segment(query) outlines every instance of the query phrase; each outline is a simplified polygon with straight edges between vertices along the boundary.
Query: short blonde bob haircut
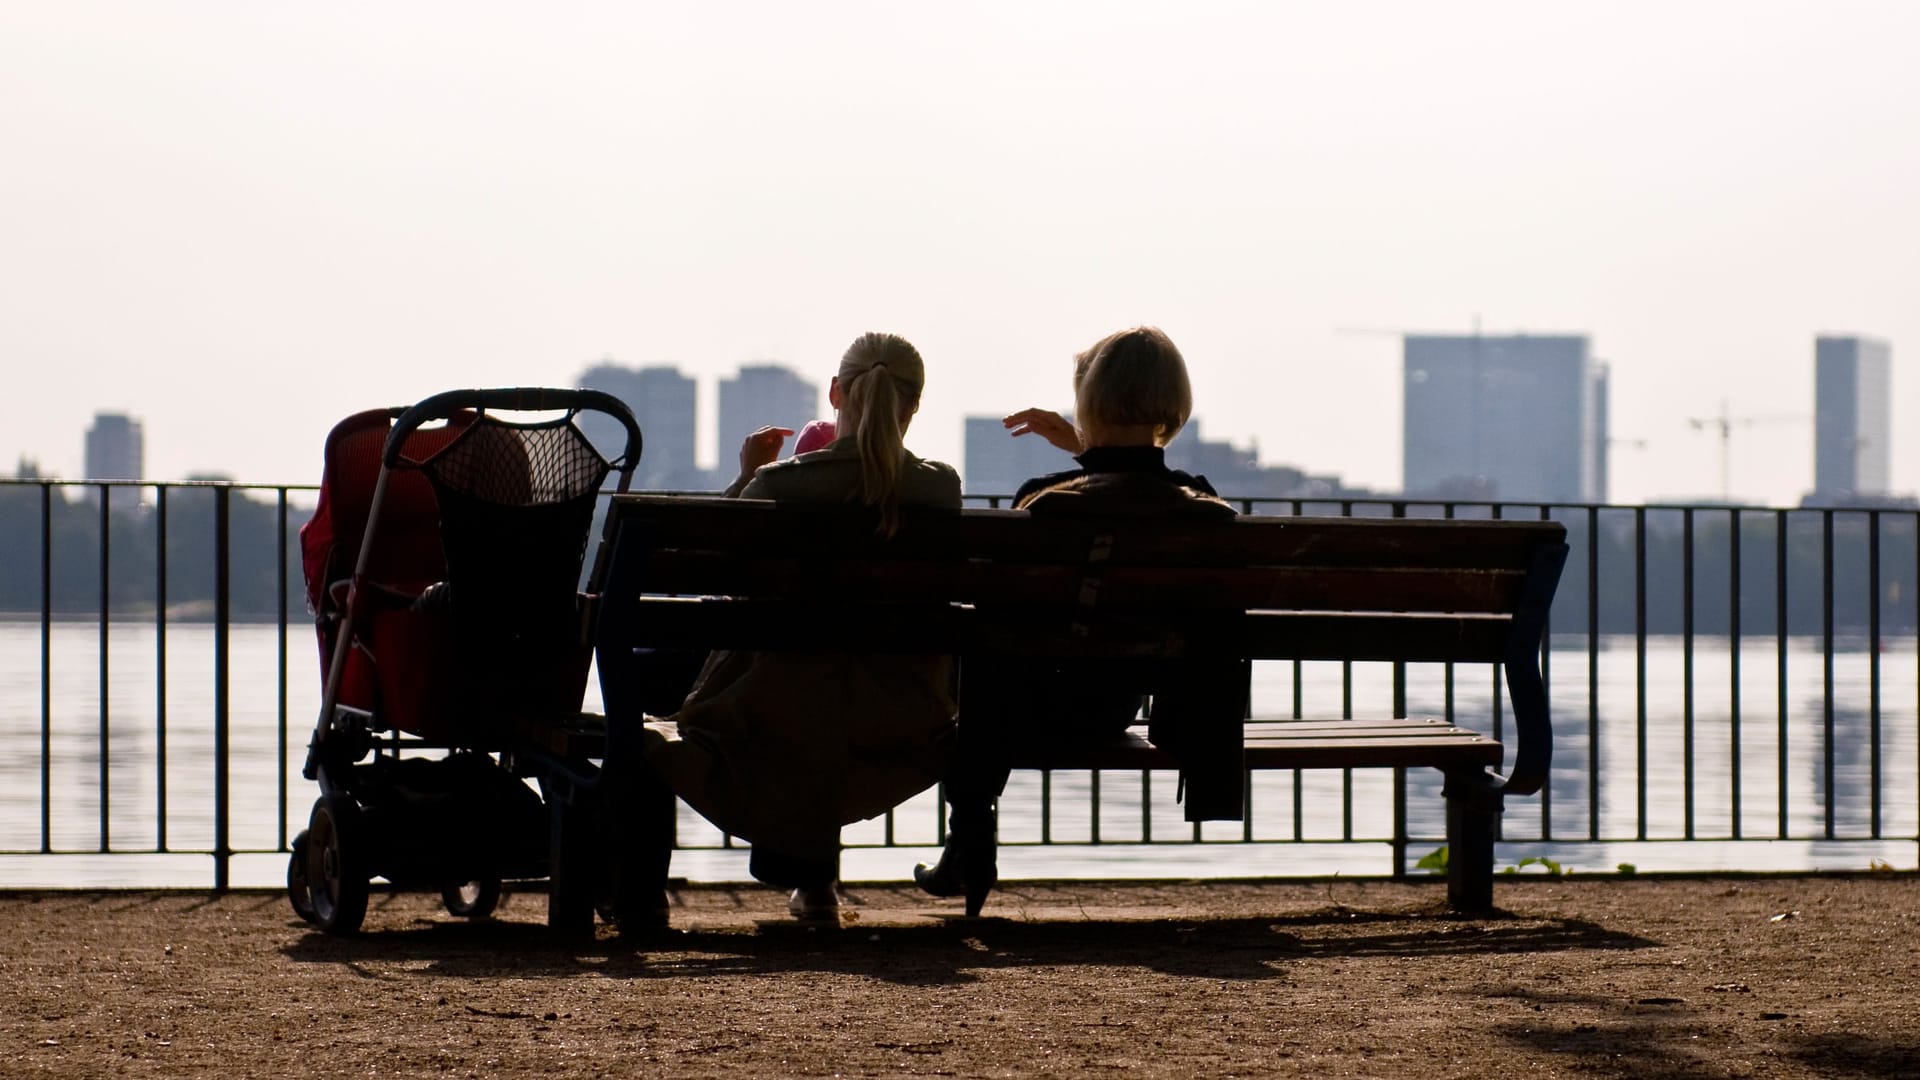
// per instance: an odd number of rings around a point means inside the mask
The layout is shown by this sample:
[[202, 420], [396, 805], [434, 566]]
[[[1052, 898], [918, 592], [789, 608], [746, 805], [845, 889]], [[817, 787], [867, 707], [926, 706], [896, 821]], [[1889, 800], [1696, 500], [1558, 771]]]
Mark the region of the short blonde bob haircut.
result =
[[1156, 327], [1140, 326], [1112, 333], [1076, 356], [1074, 381], [1076, 398], [1076, 426], [1089, 435], [1122, 427], [1152, 426], [1155, 446], [1166, 446], [1188, 421], [1192, 407], [1191, 387], [1183, 357], [1167, 335]]

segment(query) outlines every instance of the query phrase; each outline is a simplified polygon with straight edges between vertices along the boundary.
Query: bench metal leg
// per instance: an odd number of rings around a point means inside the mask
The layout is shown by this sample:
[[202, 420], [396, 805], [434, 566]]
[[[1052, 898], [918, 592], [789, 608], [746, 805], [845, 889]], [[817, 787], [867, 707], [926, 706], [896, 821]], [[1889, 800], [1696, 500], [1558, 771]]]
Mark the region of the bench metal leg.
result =
[[595, 912], [593, 899], [597, 841], [596, 792], [564, 780], [542, 780], [547, 792], [550, 825], [548, 926], [555, 934], [569, 938], [591, 938]]
[[601, 822], [597, 834], [599, 866], [595, 870], [604, 884], [594, 899], [623, 936], [666, 929], [669, 917], [666, 889], [676, 837], [677, 799], [673, 790], [643, 756], [641, 729], [635, 724], [610, 724], [606, 756], [595, 785]]
[[1482, 770], [1459, 770], [1447, 772], [1443, 793], [1446, 800], [1446, 824], [1448, 847], [1448, 903], [1456, 912], [1483, 913], [1493, 910], [1494, 841], [1504, 796], [1496, 778]]

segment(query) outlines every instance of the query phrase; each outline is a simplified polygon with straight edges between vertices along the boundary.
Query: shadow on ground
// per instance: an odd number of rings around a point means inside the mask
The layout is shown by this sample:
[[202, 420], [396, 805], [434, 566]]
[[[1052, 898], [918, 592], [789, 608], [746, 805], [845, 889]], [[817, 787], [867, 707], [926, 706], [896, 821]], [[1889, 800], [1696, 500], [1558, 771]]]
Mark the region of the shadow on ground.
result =
[[591, 975], [620, 978], [768, 975], [798, 972], [853, 974], [902, 985], [939, 985], [972, 982], [980, 971], [1001, 968], [1087, 966], [1152, 970], [1175, 977], [1220, 980], [1284, 979], [1295, 961], [1375, 957], [1423, 957], [1639, 949], [1657, 942], [1578, 919], [1497, 917], [1475, 921], [1429, 912], [1363, 912], [1337, 907], [1280, 917], [1010, 919], [937, 916], [920, 923], [813, 928], [785, 919], [747, 920], [725, 928], [704, 928], [691, 916], [691, 929], [575, 943], [558, 942], [541, 924], [510, 922], [463, 923], [424, 918], [412, 926], [338, 938], [311, 931], [282, 950], [293, 962], [354, 966], [396, 964], [411, 974], [464, 978]]
[[[1632, 1000], [1585, 994], [1538, 994], [1515, 989], [1499, 995], [1529, 1000], [1546, 1016], [1532, 1023], [1495, 1025], [1491, 1033], [1525, 1049], [1537, 1059], [1548, 1063], [1556, 1059], [1596, 1075], [1647, 1080], [1693, 1080], [1726, 1063], [1712, 1060], [1719, 1051], [1711, 1045], [1703, 1049], [1699, 1038], [1713, 1035], [1716, 1024], [1701, 1016], [1684, 997], [1661, 997]], [[1907, 1080], [1920, 1075], [1920, 1039], [1852, 1033], [1806, 1034], [1784, 1030], [1779, 1040], [1781, 1058], [1798, 1062], [1816, 1076], [1868, 1080]], [[1766, 1022], [1788, 1023], [1791, 1012], [1764, 1014]], [[1580, 1015], [1579, 1022], [1556, 1022], [1554, 1013]]]

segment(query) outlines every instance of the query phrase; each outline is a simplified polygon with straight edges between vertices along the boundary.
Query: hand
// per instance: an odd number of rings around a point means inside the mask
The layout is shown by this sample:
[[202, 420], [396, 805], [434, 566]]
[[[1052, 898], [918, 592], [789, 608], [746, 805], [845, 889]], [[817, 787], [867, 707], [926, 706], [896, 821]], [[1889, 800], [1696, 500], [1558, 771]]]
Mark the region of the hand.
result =
[[786, 438], [794, 434], [793, 430], [780, 427], [769, 426], [760, 428], [746, 437], [741, 446], [739, 458], [742, 478], [750, 478], [761, 467], [777, 459]]
[[1003, 418], [1003, 425], [1016, 437], [1028, 434], [1037, 434], [1056, 447], [1070, 454], [1078, 455], [1084, 451], [1085, 447], [1080, 434], [1073, 425], [1057, 412], [1035, 408], [1027, 408]]

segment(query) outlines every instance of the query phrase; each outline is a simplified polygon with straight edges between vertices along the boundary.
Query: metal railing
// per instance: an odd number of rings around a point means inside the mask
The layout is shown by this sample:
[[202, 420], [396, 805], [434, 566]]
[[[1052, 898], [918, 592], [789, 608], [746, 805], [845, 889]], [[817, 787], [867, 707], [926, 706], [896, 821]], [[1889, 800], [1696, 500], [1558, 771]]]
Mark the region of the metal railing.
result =
[[[1544, 658], [1557, 739], [1554, 779], [1538, 798], [1510, 802], [1503, 839], [1512, 852], [1644, 850], [1639, 844], [1789, 843], [1809, 863], [1829, 846], [1853, 862], [1911, 863], [1920, 828], [1920, 650], [1915, 648], [1916, 598], [1920, 598], [1920, 513], [1910, 509], [1561, 505], [1358, 499], [1234, 499], [1244, 513], [1416, 517], [1527, 517], [1565, 522], [1571, 547]], [[312, 726], [319, 679], [291, 674], [308, 638], [295, 534], [311, 509], [312, 485], [0, 480], [0, 868], [75, 854], [210, 856], [215, 888], [228, 887], [235, 857], [283, 854], [310, 792], [289, 767]], [[1381, 776], [1283, 774], [1251, 779], [1244, 822], [1188, 826], [1155, 802], [1172, 794], [1173, 778], [1141, 772], [1117, 785], [1103, 773], [1017, 776], [1002, 810], [1003, 844], [1167, 860], [1177, 841], [1245, 853], [1268, 843], [1387, 846], [1390, 872], [1406, 872], [1406, 854], [1442, 840], [1437, 777], [1380, 769]], [[1268, 717], [1413, 711], [1503, 735], [1501, 673], [1487, 666], [1415, 665], [1400, 684], [1386, 664], [1270, 665], [1256, 681], [1255, 713]], [[937, 794], [847, 831], [851, 849], [938, 844], [943, 832]], [[734, 842], [683, 814], [684, 848], [725, 852]], [[1724, 856], [1680, 854], [1679, 865], [1724, 866]]]

